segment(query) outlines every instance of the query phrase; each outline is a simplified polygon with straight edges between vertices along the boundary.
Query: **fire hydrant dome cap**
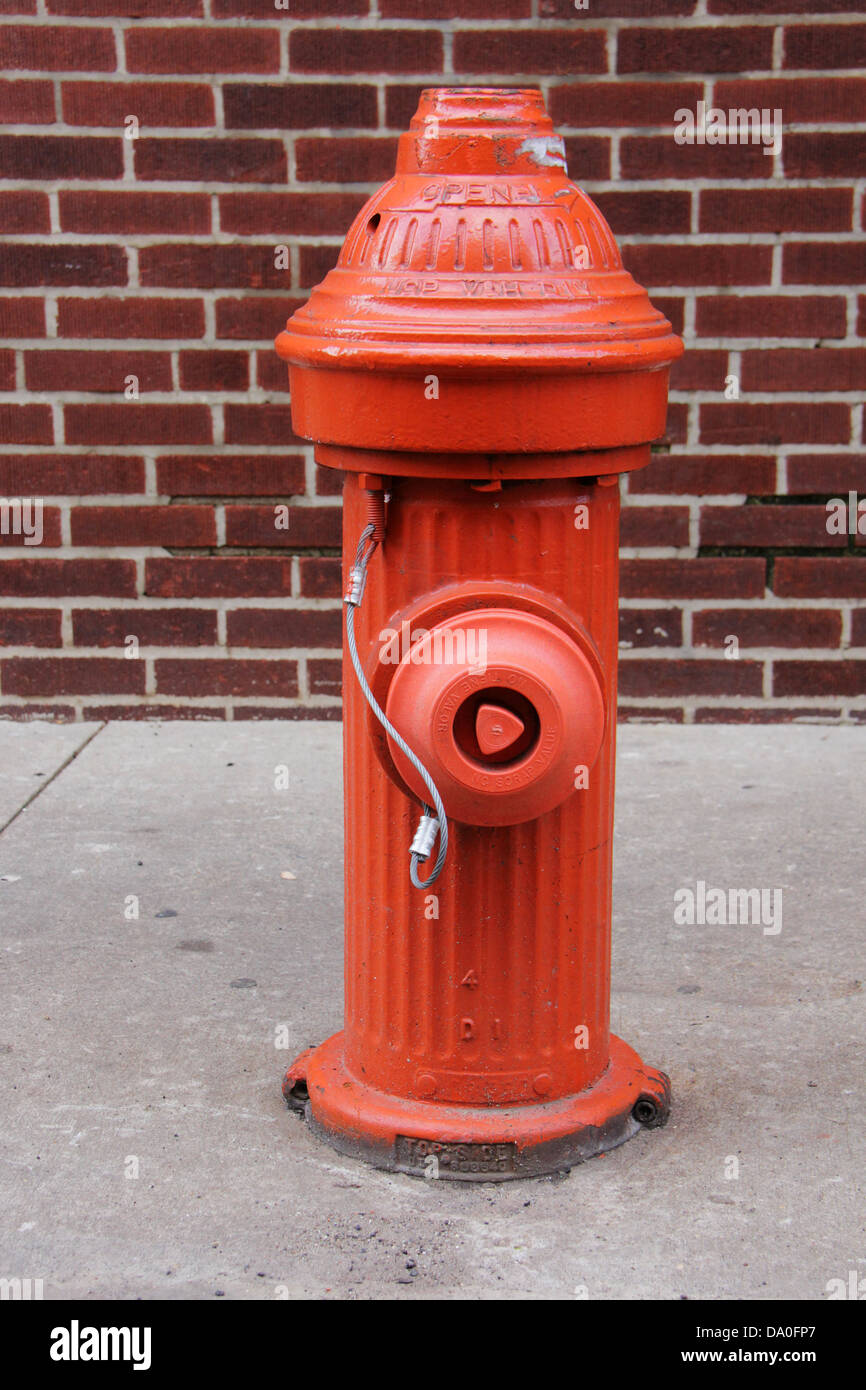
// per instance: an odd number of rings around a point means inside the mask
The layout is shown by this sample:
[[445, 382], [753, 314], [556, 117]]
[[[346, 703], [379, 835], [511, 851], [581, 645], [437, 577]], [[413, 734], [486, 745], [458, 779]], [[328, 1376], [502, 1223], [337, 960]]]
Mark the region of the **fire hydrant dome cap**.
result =
[[564, 151], [537, 90], [468, 88], [425, 90], [409, 132], [401, 137], [395, 176], [368, 201], [350, 229], [336, 265], [291, 319], [276, 343], [281, 357], [296, 365], [402, 369], [456, 365], [464, 372], [550, 371], [580, 373], [664, 367], [680, 355], [683, 344], [624, 267], [612, 233], [598, 208], [568, 177]]

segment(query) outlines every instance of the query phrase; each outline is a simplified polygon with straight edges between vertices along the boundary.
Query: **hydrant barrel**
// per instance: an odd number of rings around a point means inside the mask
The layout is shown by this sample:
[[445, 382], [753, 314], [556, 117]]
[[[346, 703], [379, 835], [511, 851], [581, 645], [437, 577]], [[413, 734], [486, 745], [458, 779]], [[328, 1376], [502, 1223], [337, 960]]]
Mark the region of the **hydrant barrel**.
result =
[[380, 1166], [429, 1177], [496, 1180], [566, 1168], [668, 1118], [669, 1081], [609, 1031], [611, 878], [617, 642], [619, 474], [643, 466], [664, 428], [668, 369], [683, 345], [623, 267], [613, 235], [598, 210], [568, 177], [563, 149], [536, 90], [468, 89], [425, 91], [410, 129], [400, 140], [395, 177], [373, 196], [350, 229], [338, 262], [276, 342], [289, 367], [294, 428], [315, 442], [317, 462], [343, 471], [347, 642], [344, 660], [345, 908], [345, 1029], [297, 1059], [285, 1075], [284, 1094], [328, 1143]]

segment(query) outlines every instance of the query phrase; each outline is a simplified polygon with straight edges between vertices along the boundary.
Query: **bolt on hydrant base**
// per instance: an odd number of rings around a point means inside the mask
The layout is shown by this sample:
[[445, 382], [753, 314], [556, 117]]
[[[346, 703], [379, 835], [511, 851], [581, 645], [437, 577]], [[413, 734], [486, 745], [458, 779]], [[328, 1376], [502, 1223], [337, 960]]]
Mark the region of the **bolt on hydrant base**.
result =
[[283, 1094], [332, 1147], [383, 1168], [425, 1177], [491, 1181], [561, 1171], [668, 1119], [669, 1081], [609, 1031], [611, 884], [617, 653], [619, 475], [650, 463], [650, 443], [664, 432], [668, 370], [683, 346], [625, 269], [607, 223], [566, 173], [563, 149], [537, 91], [468, 88], [427, 91], [398, 152], [396, 176], [365, 205], [349, 232], [338, 263], [276, 341], [289, 367], [294, 429], [314, 441], [317, 463], [344, 472], [344, 569], [347, 639], [344, 655], [345, 913], [345, 1028], [289, 1067]]

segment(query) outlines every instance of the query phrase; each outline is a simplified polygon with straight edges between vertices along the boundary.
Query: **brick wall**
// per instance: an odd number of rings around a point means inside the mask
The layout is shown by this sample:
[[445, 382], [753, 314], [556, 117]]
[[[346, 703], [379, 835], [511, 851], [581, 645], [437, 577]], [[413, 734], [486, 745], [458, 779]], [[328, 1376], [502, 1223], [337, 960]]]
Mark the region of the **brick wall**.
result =
[[[593, 0], [580, 12], [569, 0], [320, 0], [291, 0], [286, 11], [265, 0], [0, 0], [0, 222], [5, 233], [0, 276], [0, 499], [44, 497], [43, 543], [24, 547], [21, 535], [0, 535], [0, 715], [66, 718], [332, 716], [339, 714], [339, 486], [292, 433], [285, 374], [271, 346], [288, 313], [333, 263], [350, 219], [392, 168], [395, 145], [424, 85], [540, 85], [569, 148], [570, 172], [606, 212], [630, 268], [685, 336], [689, 352], [675, 372], [667, 441], [651, 468], [624, 485], [621, 695], [625, 717], [703, 720], [866, 719], [866, 535], [827, 533], [826, 500], [866, 490], [862, 400], [866, 368], [866, 254], [864, 248], [866, 26], [851, 0]], [[782, 151], [768, 158], [759, 145], [677, 145], [674, 113], [697, 104], [782, 109]], [[274, 535], [274, 503], [292, 504], [290, 530]], [[288, 246], [288, 269], [274, 268], [277, 245]], [[739, 398], [725, 398], [728, 377], [739, 378]]]

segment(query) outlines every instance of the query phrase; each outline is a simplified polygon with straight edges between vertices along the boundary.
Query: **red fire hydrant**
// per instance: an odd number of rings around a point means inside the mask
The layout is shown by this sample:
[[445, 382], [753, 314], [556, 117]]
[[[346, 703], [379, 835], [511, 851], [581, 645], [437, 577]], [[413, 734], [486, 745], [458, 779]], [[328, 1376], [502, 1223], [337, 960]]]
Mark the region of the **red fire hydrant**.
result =
[[286, 1074], [284, 1095], [334, 1147], [385, 1168], [432, 1177], [490, 1180], [561, 1170], [667, 1120], [669, 1081], [609, 1031], [611, 873], [617, 656], [619, 474], [644, 466], [665, 422], [668, 370], [683, 345], [627, 272], [604, 217], [568, 177], [563, 149], [537, 90], [468, 89], [427, 90], [399, 150], [395, 177], [372, 197], [351, 227], [337, 264], [276, 341], [289, 367], [294, 428], [315, 442], [318, 463], [344, 471], [345, 697], [345, 1030], [300, 1056]]

